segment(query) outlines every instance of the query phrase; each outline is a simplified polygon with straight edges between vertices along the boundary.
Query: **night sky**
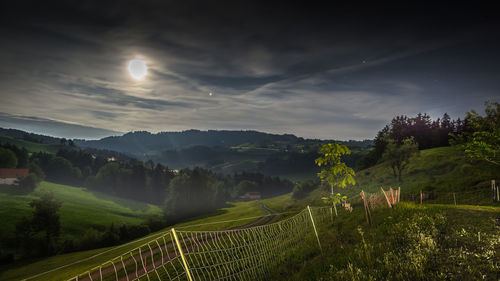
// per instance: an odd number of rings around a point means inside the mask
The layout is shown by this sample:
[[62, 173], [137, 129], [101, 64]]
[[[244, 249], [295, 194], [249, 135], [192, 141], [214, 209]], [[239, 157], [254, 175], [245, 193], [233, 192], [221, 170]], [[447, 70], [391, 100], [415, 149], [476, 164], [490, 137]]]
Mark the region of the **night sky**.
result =
[[[485, 6], [431, 6], [403, 5], [367, 5], [357, 1], [351, 6], [311, 4], [292, 4], [288, 1], [156, 1], [116, 1], [114, 5], [101, 1], [71, 1], [51, 2], [3, 1], [0, 5], [0, 127], [12, 127], [61, 137], [96, 138], [138, 130], [155, 132], [191, 129], [249, 129], [275, 133], [291, 133], [307, 138], [353, 139], [371, 138], [396, 115], [423, 112], [437, 118], [447, 111], [453, 118], [462, 117], [471, 109], [482, 110], [485, 101], [500, 101], [500, 10]], [[146, 61], [148, 74], [141, 80], [133, 79], [127, 69], [129, 61], [136, 58]]]

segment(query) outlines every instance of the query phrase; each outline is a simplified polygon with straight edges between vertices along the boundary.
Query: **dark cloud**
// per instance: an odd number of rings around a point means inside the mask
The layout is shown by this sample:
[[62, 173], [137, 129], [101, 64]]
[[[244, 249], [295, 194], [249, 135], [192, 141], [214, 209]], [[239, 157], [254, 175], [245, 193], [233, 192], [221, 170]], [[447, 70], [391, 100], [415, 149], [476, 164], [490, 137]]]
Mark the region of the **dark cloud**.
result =
[[17, 116], [1, 113], [0, 114], [0, 127], [7, 128], [13, 128], [46, 135], [58, 137], [78, 138], [93, 139], [97, 139], [112, 135], [121, 135], [122, 132], [91, 127], [74, 124], [30, 116]]
[[[333, 139], [370, 138], [396, 114], [413, 114], [424, 111], [436, 116], [446, 112], [456, 118], [472, 108], [480, 109], [484, 100], [499, 100], [500, 80], [499, 21], [495, 9], [481, 5], [412, 4], [407, 2], [396, 4], [308, 4], [279, 1], [19, 1], [2, 3], [0, 18], [0, 30], [3, 40], [0, 50], [0, 78], [1, 112], [10, 116], [36, 116], [45, 120], [60, 120], [68, 123], [124, 131], [137, 130], [224, 129], [253, 129]], [[137, 55], [146, 60], [149, 68], [146, 79], [139, 82], [129, 79], [125, 63]], [[33, 121], [40, 130], [46, 124]]]

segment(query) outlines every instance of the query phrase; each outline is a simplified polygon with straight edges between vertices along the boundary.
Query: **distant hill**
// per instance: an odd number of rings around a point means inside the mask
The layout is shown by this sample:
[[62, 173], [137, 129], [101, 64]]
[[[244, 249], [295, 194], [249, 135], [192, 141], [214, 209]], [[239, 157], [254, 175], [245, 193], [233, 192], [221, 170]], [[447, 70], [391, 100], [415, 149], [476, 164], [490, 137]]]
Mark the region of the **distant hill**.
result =
[[[101, 149], [106, 149], [133, 154], [141, 154], [156, 151], [173, 150], [180, 149], [192, 146], [198, 146], [217, 147], [215, 146], [228, 147], [237, 146], [242, 144], [249, 143], [255, 144], [259, 146], [263, 146], [275, 143], [291, 144], [309, 141], [317, 142], [321, 140], [309, 140], [289, 134], [282, 135], [265, 133], [256, 131], [239, 131], [217, 130], [199, 131], [201, 130], [189, 130], [178, 132], [162, 132], [154, 134], [144, 131], [139, 131], [127, 133], [121, 136], [116, 136], [108, 137], [98, 140], [75, 140], [76, 144], [82, 147], [91, 147]], [[370, 146], [373, 142], [369, 140], [365, 141], [349, 141], [352, 145], [365, 146]]]
[[[272, 134], [255, 131], [210, 130], [206, 131], [193, 130], [178, 132], [162, 132], [154, 134], [146, 131], [139, 131], [127, 133], [121, 136], [108, 137], [98, 140], [90, 140], [74, 139], [75, 145], [95, 155], [125, 159], [129, 156], [144, 161], [152, 160], [156, 163], [161, 163], [173, 169], [179, 169], [196, 166], [206, 168], [218, 173], [231, 174], [237, 172], [258, 172], [269, 175], [285, 175], [296, 179], [299, 173], [301, 178], [314, 176], [316, 171], [314, 160], [317, 156], [317, 147], [334, 140], [306, 139], [289, 134]], [[0, 141], [24, 147], [31, 152], [36, 152], [40, 151], [54, 153], [59, 149], [62, 139], [53, 137], [30, 133], [14, 129], [0, 129]], [[354, 168], [357, 161], [370, 150], [373, 144], [373, 140], [355, 141], [342, 141], [353, 150], [353, 154], [345, 159]]]
[[0, 128], [0, 134], [5, 136], [9, 136], [18, 139], [20, 139], [32, 142], [44, 144], [60, 144], [60, 142], [61, 138], [54, 137], [26, 132], [21, 130]]
[[53, 153], [55, 154], [58, 150], [60, 146], [59, 144], [49, 144], [30, 141], [22, 138], [17, 138], [12, 136], [1, 134], [0, 135], [0, 145], [3, 144], [7, 144], [14, 145], [20, 147], [24, 147], [27, 151], [32, 153], [35, 152], [40, 152]]
[[[244, 171], [257, 172], [273, 175], [279, 175], [299, 173], [314, 174], [315, 170], [314, 160], [319, 146], [332, 140], [306, 139], [289, 134], [272, 134], [255, 131], [244, 131], [212, 130], [205, 131], [195, 130], [189, 130], [180, 132], [162, 132], [155, 134], [143, 131], [133, 132], [118, 136], [109, 137], [98, 140], [75, 140], [76, 144], [81, 147], [112, 150], [128, 154], [145, 161], [150, 160], [164, 164], [172, 168], [178, 169], [197, 166], [206, 168], [219, 173], [231, 173]], [[366, 153], [374, 141], [367, 140], [363, 141], [348, 141], [344, 143], [359, 152], [350, 157], [357, 160]], [[354, 167], [355, 161], [350, 161]]]

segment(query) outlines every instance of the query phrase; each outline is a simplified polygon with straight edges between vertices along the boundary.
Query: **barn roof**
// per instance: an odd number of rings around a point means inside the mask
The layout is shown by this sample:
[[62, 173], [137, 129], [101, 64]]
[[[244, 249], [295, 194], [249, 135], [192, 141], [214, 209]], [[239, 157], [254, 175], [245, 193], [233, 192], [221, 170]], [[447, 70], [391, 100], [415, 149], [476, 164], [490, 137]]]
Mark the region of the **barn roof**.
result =
[[4, 168], [0, 168], [0, 178], [22, 178], [27, 177], [29, 173], [28, 169], [22, 169]]
[[260, 192], [247, 192], [246, 194], [253, 196], [258, 196], [256, 195], [260, 196]]

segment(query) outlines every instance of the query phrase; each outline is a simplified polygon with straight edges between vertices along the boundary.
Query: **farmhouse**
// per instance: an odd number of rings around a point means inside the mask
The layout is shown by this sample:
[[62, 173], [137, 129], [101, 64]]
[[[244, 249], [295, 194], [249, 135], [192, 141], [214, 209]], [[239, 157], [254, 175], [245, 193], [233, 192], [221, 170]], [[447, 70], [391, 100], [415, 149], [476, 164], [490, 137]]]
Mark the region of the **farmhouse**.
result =
[[261, 195], [260, 192], [246, 192], [245, 194], [239, 197], [239, 199], [244, 200], [256, 200], [261, 199]]
[[10, 185], [17, 184], [19, 180], [24, 178], [28, 176], [29, 172], [28, 173], [28, 169], [20, 169], [4, 168], [0, 168], [0, 184], [5, 184]]

